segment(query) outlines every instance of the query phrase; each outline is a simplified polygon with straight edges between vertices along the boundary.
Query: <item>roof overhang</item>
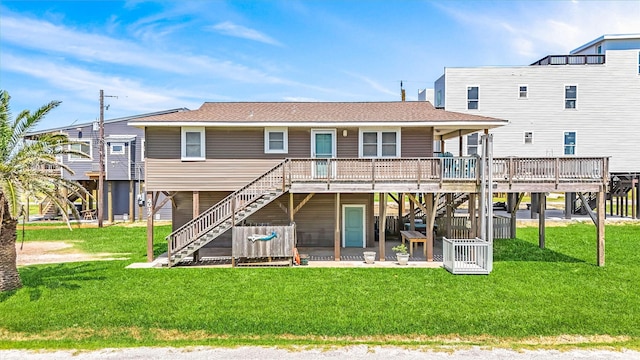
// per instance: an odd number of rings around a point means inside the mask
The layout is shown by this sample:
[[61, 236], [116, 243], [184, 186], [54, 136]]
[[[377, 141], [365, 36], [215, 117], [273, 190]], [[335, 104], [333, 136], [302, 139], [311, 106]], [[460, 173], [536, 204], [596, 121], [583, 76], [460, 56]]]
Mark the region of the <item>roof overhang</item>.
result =
[[172, 122], [151, 122], [137, 121], [129, 122], [128, 125], [141, 128], [146, 127], [234, 127], [238, 128], [261, 127], [338, 127], [342, 128], [347, 127], [432, 127], [443, 130], [448, 129], [456, 130], [463, 129], [476, 129], [489, 129], [503, 126], [508, 124], [508, 120], [495, 120], [491, 121], [444, 121], [404, 122], [212, 122], [194, 121]]

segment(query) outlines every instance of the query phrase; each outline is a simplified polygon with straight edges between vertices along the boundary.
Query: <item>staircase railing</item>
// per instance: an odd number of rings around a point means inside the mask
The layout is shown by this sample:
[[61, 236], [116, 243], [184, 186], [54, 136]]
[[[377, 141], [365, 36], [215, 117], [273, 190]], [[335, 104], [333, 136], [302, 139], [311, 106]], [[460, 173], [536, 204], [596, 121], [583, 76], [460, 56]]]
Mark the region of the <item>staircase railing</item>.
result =
[[284, 191], [286, 186], [285, 177], [286, 165], [289, 160], [287, 159], [272, 168], [245, 186], [229, 195], [214, 205], [167, 236], [168, 246], [168, 257], [184, 248], [228, 219], [232, 219], [236, 214], [257, 199], [264, 195], [267, 191], [271, 191], [277, 189]]

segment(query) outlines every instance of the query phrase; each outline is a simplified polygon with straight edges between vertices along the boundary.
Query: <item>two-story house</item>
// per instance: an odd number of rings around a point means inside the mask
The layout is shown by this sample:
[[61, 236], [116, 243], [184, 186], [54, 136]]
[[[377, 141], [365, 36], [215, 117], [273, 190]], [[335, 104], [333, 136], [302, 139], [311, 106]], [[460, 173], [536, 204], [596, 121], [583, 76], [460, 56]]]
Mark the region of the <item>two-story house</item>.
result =
[[[208, 246], [231, 247], [231, 228], [239, 224], [296, 224], [297, 246], [333, 248], [335, 260], [340, 260], [340, 250], [349, 247], [376, 247], [374, 223], [374, 197], [378, 196], [382, 205], [390, 192], [402, 199], [402, 193], [428, 213], [433, 213], [435, 202], [443, 193], [448, 202], [458, 193], [470, 194], [472, 204], [476, 204], [474, 195], [478, 193], [477, 157], [442, 158], [434, 156], [434, 143], [480, 131], [486, 132], [504, 125], [508, 121], [495, 118], [436, 109], [428, 101], [415, 102], [315, 102], [311, 103], [265, 102], [204, 103], [199, 109], [138, 118], [129, 121], [129, 125], [143, 129], [146, 142], [146, 183], [148, 214], [152, 214], [160, 204], [157, 194], [164, 193], [171, 202], [173, 231], [168, 237], [170, 266]], [[583, 170], [577, 170], [583, 159], [548, 159], [518, 163], [513, 159], [499, 159], [494, 171], [497, 189], [508, 188], [520, 191], [527, 189], [573, 188], [602, 190], [607, 159], [585, 161]], [[153, 259], [153, 216], [148, 216], [148, 255]], [[432, 220], [427, 228], [427, 260], [433, 255]], [[379, 242], [380, 259], [384, 259], [384, 231], [380, 231]], [[418, 204], [416, 194], [424, 195], [425, 202]], [[380, 217], [384, 219], [385, 205], [380, 207]]]
[[[144, 214], [144, 203], [145, 139], [143, 129], [127, 126], [128, 122], [137, 118], [174, 113], [188, 109], [173, 109], [163, 111], [107, 120], [104, 123], [103, 153], [104, 157], [104, 183], [102, 207], [105, 221], [142, 219]], [[98, 182], [99, 176], [99, 157], [100, 151], [99, 122], [79, 123], [30, 133], [27, 138], [36, 137], [40, 134], [56, 132], [64, 132], [77, 144], [71, 145], [90, 156], [88, 158], [71, 155], [58, 159], [70, 168], [73, 173], [61, 169], [61, 176], [66, 179], [77, 181], [92, 195], [83, 200], [81, 204], [82, 218], [92, 220], [96, 220]], [[161, 220], [170, 219], [172, 213], [168, 205], [156, 212], [156, 219]], [[49, 201], [45, 199], [42, 205], [43, 216], [56, 210]]]
[[[639, 143], [634, 131], [640, 121], [640, 34], [605, 35], [579, 47], [565, 55], [549, 55], [526, 66], [508, 66], [456, 68], [448, 66], [434, 85], [434, 107], [456, 112], [509, 119], [509, 124], [493, 131], [495, 156], [574, 156], [589, 157], [610, 156], [611, 181], [609, 198], [612, 203], [610, 209], [619, 208], [619, 215], [627, 215], [627, 194], [632, 191], [632, 216], [640, 218], [640, 196], [640, 164], [635, 150]], [[480, 134], [470, 134], [464, 137], [451, 139], [446, 145], [448, 150], [462, 156], [476, 153]]]

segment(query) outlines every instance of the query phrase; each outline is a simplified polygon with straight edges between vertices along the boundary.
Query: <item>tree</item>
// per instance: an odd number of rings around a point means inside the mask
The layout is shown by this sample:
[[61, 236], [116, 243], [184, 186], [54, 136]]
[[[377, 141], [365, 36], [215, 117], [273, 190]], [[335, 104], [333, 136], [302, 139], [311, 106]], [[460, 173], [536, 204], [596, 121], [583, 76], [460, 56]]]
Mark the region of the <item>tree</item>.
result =
[[69, 225], [66, 208], [70, 208], [75, 216], [79, 217], [77, 211], [68, 198], [60, 196], [60, 190], [65, 190], [67, 194], [75, 194], [81, 197], [87, 192], [76, 182], [63, 179], [61, 168], [71, 173], [73, 172], [61, 162], [61, 156], [70, 154], [87, 157], [89, 156], [74, 149], [71, 145], [76, 143], [69, 140], [68, 135], [60, 132], [27, 137], [29, 131], [33, 131], [38, 124], [48, 113], [59, 105], [60, 101], [53, 101], [41, 107], [34, 112], [23, 110], [13, 120], [9, 105], [10, 95], [4, 90], [0, 90], [0, 263], [0, 291], [8, 291], [20, 288], [22, 285], [16, 265], [16, 230], [19, 217], [24, 213], [23, 201], [29, 196], [48, 198], [62, 211], [62, 215]]

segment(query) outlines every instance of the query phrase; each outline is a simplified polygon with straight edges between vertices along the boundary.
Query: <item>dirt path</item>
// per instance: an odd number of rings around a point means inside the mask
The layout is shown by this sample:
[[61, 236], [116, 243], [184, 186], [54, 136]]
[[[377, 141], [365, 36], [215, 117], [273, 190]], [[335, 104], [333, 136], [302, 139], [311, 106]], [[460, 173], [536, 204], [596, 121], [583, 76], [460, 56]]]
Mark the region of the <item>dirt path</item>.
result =
[[461, 350], [440, 352], [436, 352], [426, 349], [410, 349], [395, 347], [366, 346], [361, 345], [331, 349], [307, 348], [295, 350], [255, 347], [241, 347], [232, 349], [222, 348], [195, 347], [189, 348], [147, 348], [105, 349], [87, 352], [81, 351], [62, 351], [48, 352], [44, 351], [0, 350], [0, 358], [4, 360], [46, 360], [63, 359], [84, 360], [107, 359], [169, 359], [208, 360], [259, 359], [263, 360], [276, 359], [303, 360], [349, 359], [383, 360], [390, 359], [451, 360], [483, 359], [548, 360], [571, 360], [575, 359], [596, 360], [635, 360], [640, 358], [640, 352], [634, 351], [582, 350], [561, 351], [551, 350], [528, 350], [518, 351], [503, 349], [482, 349], [477, 347]]
[[19, 241], [16, 245], [17, 259], [17, 266], [23, 266], [41, 264], [46, 264], [72, 262], [105, 260], [116, 260], [118, 254], [100, 253], [93, 254], [85, 253], [73, 248], [73, 244], [65, 242], [57, 241], [44, 242], [42, 241], [33, 241], [31, 242], [25, 242], [21, 248]]

